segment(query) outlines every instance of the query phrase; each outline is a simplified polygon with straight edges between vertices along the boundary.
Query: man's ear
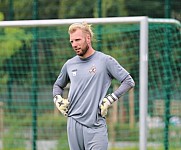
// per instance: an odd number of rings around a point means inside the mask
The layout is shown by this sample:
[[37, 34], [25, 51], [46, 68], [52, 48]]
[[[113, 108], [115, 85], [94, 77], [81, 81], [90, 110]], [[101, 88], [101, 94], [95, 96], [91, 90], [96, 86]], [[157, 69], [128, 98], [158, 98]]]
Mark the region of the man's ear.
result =
[[86, 39], [88, 44], [92, 43], [91, 42], [91, 39], [90, 35], [87, 34]]

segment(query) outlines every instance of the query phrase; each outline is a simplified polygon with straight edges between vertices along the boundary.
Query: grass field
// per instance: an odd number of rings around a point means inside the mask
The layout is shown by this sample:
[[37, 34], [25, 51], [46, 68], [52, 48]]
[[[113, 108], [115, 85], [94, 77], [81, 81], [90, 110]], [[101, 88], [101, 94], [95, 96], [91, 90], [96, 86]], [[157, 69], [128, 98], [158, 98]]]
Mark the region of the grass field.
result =
[[[49, 112], [38, 117], [37, 124], [37, 140], [39, 143], [43, 140], [44, 144], [39, 144], [40, 149], [42, 150], [61, 150], [59, 149], [65, 150], [69, 150], [68, 145], [66, 131], [66, 118], [62, 116], [59, 115], [55, 116]], [[12, 150], [12, 146], [14, 150], [26, 150], [27, 146], [27, 140], [31, 148], [32, 132], [32, 121], [31, 114], [27, 114], [23, 116], [17, 114], [19, 113], [17, 111], [16, 114], [7, 112], [5, 117], [4, 118], [4, 132], [2, 136], [2, 140], [3, 150]], [[128, 141], [125, 141], [129, 139], [129, 138], [126, 139], [126, 137], [122, 138], [121, 135], [122, 136], [121, 132], [117, 135], [115, 143], [117, 143], [115, 145], [111, 145], [111, 141], [109, 150], [139, 150], [139, 143], [138, 141], [139, 137], [134, 137], [140, 135], [134, 133], [138, 132], [139, 128], [132, 129], [134, 132], [130, 132], [128, 126], [129, 125], [124, 125], [119, 128], [116, 125], [116, 131], [120, 131], [124, 129], [124, 131], [126, 131], [130, 134], [126, 135], [135, 138], [130, 138], [132, 140]], [[150, 131], [152, 135], [153, 136], [148, 138], [148, 150], [164, 150], [163, 140], [163, 136], [160, 137], [160, 134], [163, 134], [163, 128], [157, 128], [159, 129], [154, 129], [150, 130]], [[180, 131], [181, 132], [179, 127], [171, 127], [172, 133], [173, 131], [176, 135], [170, 139], [170, 145], [169, 150], [180, 150], [180, 137], [176, 134], [180, 135]], [[160, 142], [159, 144], [155, 144], [156, 142]], [[152, 138], [156, 136], [156, 139]], [[52, 148], [48, 149], [48, 147]], [[175, 144], [178, 143], [177, 145]]]

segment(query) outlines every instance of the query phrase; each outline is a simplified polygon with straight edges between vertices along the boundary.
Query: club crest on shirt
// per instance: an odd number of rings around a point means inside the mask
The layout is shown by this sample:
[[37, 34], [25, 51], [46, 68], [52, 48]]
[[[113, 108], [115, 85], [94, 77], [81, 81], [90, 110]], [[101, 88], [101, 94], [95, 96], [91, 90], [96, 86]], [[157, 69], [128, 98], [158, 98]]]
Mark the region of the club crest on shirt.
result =
[[96, 67], [94, 65], [89, 69], [89, 73], [94, 73], [95, 75], [96, 71]]
[[74, 69], [73, 71], [72, 69], [72, 76], [76, 76], [77, 70], [78, 69]]

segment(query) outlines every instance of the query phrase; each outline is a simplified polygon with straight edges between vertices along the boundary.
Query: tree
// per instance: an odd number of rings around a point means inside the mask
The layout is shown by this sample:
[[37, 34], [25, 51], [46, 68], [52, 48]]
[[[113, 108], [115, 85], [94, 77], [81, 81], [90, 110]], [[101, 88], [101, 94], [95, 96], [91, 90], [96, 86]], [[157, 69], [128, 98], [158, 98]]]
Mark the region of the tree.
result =
[[72, 3], [72, 1], [65, 0], [61, 0], [60, 5], [59, 14], [59, 18], [65, 19], [72, 18], [91, 18], [93, 17], [96, 0], [91, 0], [93, 1], [87, 0], [77, 0], [73, 2], [73, 6]]
[[[130, 1], [125, 1], [125, 6], [128, 13], [128, 16], [147, 16], [153, 18], [164, 18], [165, 16], [165, 4], [163, 0], [146, 0], [148, 1], [142, 0], [128, 0]], [[181, 15], [180, 2], [176, 0], [170, 0], [171, 4], [170, 9], [171, 7], [171, 17], [174, 18], [181, 20]]]
[[[18, 28], [13, 28], [7, 27], [5, 28], [1, 28], [0, 31], [0, 65], [0, 70], [4, 70], [1, 72], [0, 79], [1, 77], [0, 84], [2, 84], [3, 85], [8, 83], [9, 78], [12, 78], [13, 72], [12, 68], [11, 67], [9, 67], [13, 65], [8, 66], [7, 68], [8, 64], [11, 64], [10, 62], [12, 62], [11, 57], [12, 59], [13, 55], [17, 54], [24, 45], [24, 44], [29, 45], [29, 41], [30, 41], [32, 37], [31, 34], [26, 34], [25, 30]], [[2, 13], [1, 14], [0, 12], [1, 16], [3, 16]], [[3, 18], [5, 17], [0, 17]], [[18, 62], [13, 62], [16, 63]], [[5, 69], [2, 69], [3, 68]]]

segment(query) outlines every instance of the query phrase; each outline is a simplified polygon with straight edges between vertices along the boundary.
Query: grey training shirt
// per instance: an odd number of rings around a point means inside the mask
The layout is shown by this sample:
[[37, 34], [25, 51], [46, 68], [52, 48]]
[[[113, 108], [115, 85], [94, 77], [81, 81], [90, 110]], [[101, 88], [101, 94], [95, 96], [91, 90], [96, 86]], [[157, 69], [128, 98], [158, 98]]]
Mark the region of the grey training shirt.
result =
[[112, 79], [115, 78], [122, 83], [118, 89], [114, 93], [118, 98], [132, 87], [134, 86], [134, 81], [126, 70], [112, 57], [101, 52], [95, 51], [95, 53], [88, 58], [82, 59], [78, 56], [73, 57], [66, 62], [62, 68], [60, 73], [53, 87], [53, 96], [58, 95], [62, 95], [63, 90], [66, 85], [70, 82], [70, 86], [68, 98], [70, 104], [68, 113], [68, 117], [73, 117], [77, 121], [82, 124], [88, 127], [97, 127], [105, 124], [105, 118], [101, 117], [100, 113], [100, 109], [99, 107], [103, 99], [106, 95], [109, 87], [110, 87]]

